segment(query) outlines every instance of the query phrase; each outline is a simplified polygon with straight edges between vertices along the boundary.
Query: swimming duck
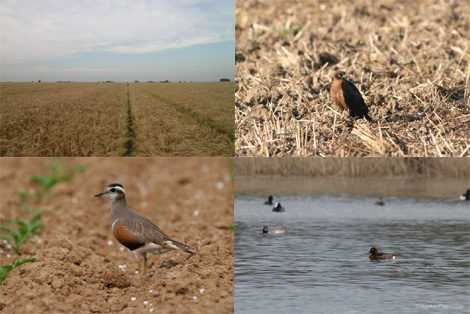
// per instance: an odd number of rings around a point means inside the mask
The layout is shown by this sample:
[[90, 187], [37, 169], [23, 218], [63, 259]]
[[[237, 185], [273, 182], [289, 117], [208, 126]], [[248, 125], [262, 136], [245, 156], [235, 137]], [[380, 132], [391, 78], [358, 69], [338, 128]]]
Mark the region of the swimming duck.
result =
[[386, 202], [386, 201], [385, 197], [382, 197], [381, 196], [380, 201], [376, 202], [375, 205], [377, 205], [384, 206]]
[[470, 201], [470, 189], [467, 189], [466, 193], [463, 194], [460, 198], [460, 199], [468, 201]]
[[264, 205], [273, 205], [273, 196], [271, 195], [267, 198], [269, 199], [265, 202], [264, 201]]
[[276, 203], [276, 206], [271, 210], [274, 212], [285, 212], [285, 208], [282, 207], [280, 203]]
[[373, 247], [372, 247], [369, 252], [370, 253], [369, 258], [372, 260], [380, 260], [391, 259], [395, 259], [395, 256], [392, 254], [385, 253], [381, 252], [379, 252], [377, 248]]
[[264, 226], [263, 229], [263, 234], [267, 233], [278, 234], [285, 234], [287, 233], [285, 229], [276, 229], [269, 231], [267, 226]]

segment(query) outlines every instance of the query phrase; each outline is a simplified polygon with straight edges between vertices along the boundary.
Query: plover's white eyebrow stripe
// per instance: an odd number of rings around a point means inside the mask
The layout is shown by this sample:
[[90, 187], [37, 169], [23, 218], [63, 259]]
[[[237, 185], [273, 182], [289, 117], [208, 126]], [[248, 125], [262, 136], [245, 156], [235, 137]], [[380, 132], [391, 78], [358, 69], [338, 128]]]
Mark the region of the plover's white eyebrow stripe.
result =
[[126, 190], [122, 187], [117, 186], [113, 186], [108, 188], [109, 190], [113, 188], [117, 190], [119, 190], [123, 192], [125, 194], [126, 194]]
[[115, 220], [112, 225], [112, 232], [114, 229], [115, 224], [120, 220], [119, 218]]

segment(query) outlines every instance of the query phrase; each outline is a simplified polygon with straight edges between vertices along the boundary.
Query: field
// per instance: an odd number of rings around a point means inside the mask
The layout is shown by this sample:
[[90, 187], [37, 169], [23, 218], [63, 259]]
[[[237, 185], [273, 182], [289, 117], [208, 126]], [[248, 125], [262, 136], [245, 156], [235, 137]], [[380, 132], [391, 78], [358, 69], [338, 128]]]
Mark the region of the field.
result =
[[[45, 225], [23, 243], [20, 250], [21, 255], [14, 254], [4, 239], [0, 241], [0, 265], [7, 265], [16, 259], [36, 257], [36, 262], [24, 264], [13, 270], [0, 287], [0, 312], [7, 313], [234, 313], [233, 239], [233, 180], [231, 176], [233, 169], [233, 159], [225, 158], [75, 158], [55, 160], [54, 164], [60, 163], [59, 172], [44, 171], [43, 166], [53, 164], [50, 158], [5, 158], [0, 159], [1, 173], [0, 224], [8, 225], [7, 218], [27, 220], [29, 216], [25, 208], [29, 206], [35, 209], [53, 207], [53, 211], [47, 210], [39, 221]], [[120, 182], [127, 190], [127, 201], [132, 210], [156, 223], [171, 238], [188, 244], [197, 250], [197, 256], [175, 251], [159, 255], [148, 254], [149, 271], [154, 272], [152, 277], [143, 278], [136, 272], [137, 264], [131, 252], [116, 241], [111, 231], [109, 200], [94, 197], [106, 184]], [[70, 181], [61, 181], [50, 189], [50, 196], [37, 199], [35, 194], [21, 200], [19, 190], [42, 192], [41, 186], [29, 182], [32, 175], [56, 177], [66, 171], [60, 168], [73, 169], [81, 165], [82, 172], [76, 171]], [[1, 229], [0, 234], [7, 234]]]
[[[251, 0], [236, 2], [236, 131], [235, 156], [436, 156], [470, 156], [470, 50], [468, 1], [387, 1], [286, 1]], [[369, 114], [375, 122], [369, 122], [364, 119], [352, 120], [346, 112], [341, 112], [333, 105], [329, 91], [332, 75], [337, 70], [346, 71], [349, 79], [357, 86], [369, 108]]]
[[128, 87], [123, 83], [34, 83], [1, 83], [0, 133], [0, 156], [155, 156], [233, 156], [234, 146], [234, 107], [234, 83], [196, 83], [132, 84]]

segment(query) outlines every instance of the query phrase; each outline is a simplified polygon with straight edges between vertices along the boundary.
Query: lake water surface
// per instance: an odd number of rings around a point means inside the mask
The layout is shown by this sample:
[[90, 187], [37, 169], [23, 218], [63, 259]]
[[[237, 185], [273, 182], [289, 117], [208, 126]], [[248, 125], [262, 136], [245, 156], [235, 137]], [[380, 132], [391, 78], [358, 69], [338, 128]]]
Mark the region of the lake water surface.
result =
[[[376, 312], [403, 313], [441, 312], [452, 313], [470, 313], [470, 203], [453, 198], [433, 198], [389, 197], [386, 206], [376, 206], [377, 197], [335, 194], [276, 196], [274, 201], [280, 201], [286, 210], [285, 214], [272, 212], [272, 206], [262, 205], [268, 195], [248, 195], [244, 194], [235, 196], [235, 313], [372, 313]], [[378, 261], [369, 261], [368, 252], [372, 246], [396, 255], [396, 260]], [[287, 230], [287, 235], [261, 234], [264, 224], [270, 228], [282, 228]]]

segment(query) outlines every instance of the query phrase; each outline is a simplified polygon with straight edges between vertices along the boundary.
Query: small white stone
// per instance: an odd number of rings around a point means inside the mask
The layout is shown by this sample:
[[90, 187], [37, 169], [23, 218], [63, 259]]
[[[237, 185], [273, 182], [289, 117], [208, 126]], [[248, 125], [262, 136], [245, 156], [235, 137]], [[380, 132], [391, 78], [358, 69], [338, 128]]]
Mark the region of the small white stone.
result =
[[216, 185], [217, 189], [221, 190], [222, 189], [224, 188], [224, 183], [222, 182], [218, 182]]
[[200, 291], [200, 292], [202, 295], [205, 289], [203, 288], [202, 288], [198, 290]]
[[148, 202], [144, 201], [142, 202], [141, 203], [141, 207], [144, 208], [144, 209], [148, 207]]
[[112, 240], [108, 240], [107, 244], [109, 245], [113, 245], [113, 241]]
[[152, 308], [150, 308], [149, 312], [153, 312], [155, 310]]
[[193, 213], [194, 216], [198, 216], [199, 214], [199, 210], [195, 210]]
[[143, 304], [146, 305], [148, 304], [148, 301], [144, 301]]
[[9, 254], [7, 254], [7, 258], [10, 258], [12, 256]]
[[120, 247], [120, 251], [124, 251], [125, 250], [124, 247]]
[[149, 293], [152, 293], [153, 292], [152, 288], [150, 291], [149, 289]]
[[196, 300], [197, 300], [197, 296], [193, 296], [193, 299]]
[[132, 296], [131, 301], [135, 301], [136, 299], [136, 297], [133, 297]]

